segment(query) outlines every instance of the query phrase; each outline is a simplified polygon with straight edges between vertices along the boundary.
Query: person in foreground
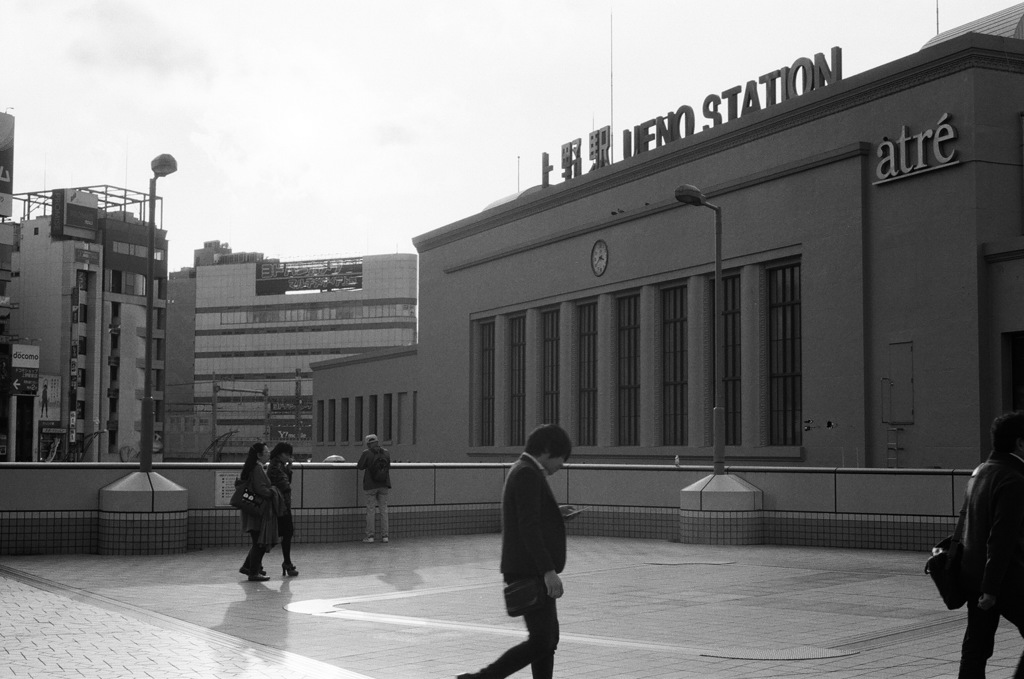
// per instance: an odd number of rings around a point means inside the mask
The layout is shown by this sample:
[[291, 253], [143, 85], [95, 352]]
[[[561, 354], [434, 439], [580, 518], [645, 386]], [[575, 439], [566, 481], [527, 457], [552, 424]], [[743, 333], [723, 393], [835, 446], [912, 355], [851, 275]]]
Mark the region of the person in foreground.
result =
[[461, 674], [457, 679], [500, 679], [511, 675], [530, 664], [534, 679], [549, 679], [553, 676], [554, 656], [559, 639], [556, 600], [563, 595], [563, 585], [559, 575], [566, 563], [566, 537], [563, 516], [546, 478], [561, 469], [571, 453], [572, 445], [568, 434], [557, 425], [545, 424], [534, 430], [528, 438], [525, 451], [510, 471], [504, 486], [502, 501], [502, 546], [500, 568], [506, 584], [529, 577], [542, 577], [548, 594], [542, 607], [524, 615], [529, 639], [508, 650], [493, 663], [477, 672]]
[[291, 542], [294, 532], [291, 510], [291, 488], [293, 453], [293, 448], [291, 444], [284, 442], [278, 442], [270, 454], [270, 460], [267, 470], [267, 476], [272, 485], [281, 493], [283, 500], [283, 512], [277, 516], [278, 530], [281, 545], [283, 561], [282, 566], [282, 576], [287, 575], [293, 577], [297, 576], [298, 572], [291, 560]]
[[241, 512], [242, 530], [250, 535], [252, 543], [247, 557], [239, 572], [248, 576], [249, 581], [265, 581], [269, 579], [262, 567], [263, 554], [267, 551], [266, 536], [261, 542], [261, 534], [266, 532], [264, 525], [267, 521], [267, 514], [273, 515], [273, 488], [262, 465], [269, 458], [270, 450], [263, 442], [257, 442], [250, 447], [238, 483], [249, 481], [253, 492], [264, 498], [262, 518]]
[[[993, 655], [995, 634], [1001, 617], [1005, 618], [1024, 635], [1024, 411], [1017, 411], [996, 417], [991, 429], [992, 452], [988, 460], [975, 470], [969, 485], [969, 496], [963, 534], [963, 552], [960, 570], [962, 586], [967, 594], [968, 623], [962, 646], [958, 679], [984, 679], [987, 660]], [[1015, 679], [1024, 679], [1024, 655], [1014, 674]]]

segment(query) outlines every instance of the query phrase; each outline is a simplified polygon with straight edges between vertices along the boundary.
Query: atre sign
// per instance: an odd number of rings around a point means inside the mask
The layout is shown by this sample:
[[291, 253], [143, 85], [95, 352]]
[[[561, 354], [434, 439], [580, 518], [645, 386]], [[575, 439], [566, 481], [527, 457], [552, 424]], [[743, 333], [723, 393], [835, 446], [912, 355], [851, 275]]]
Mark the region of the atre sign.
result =
[[912, 135], [907, 125], [902, 125], [900, 135], [896, 140], [890, 140], [887, 136], [879, 143], [876, 152], [879, 161], [876, 167], [876, 185], [910, 177], [959, 164], [957, 157], [957, 149], [951, 147], [959, 136], [958, 130], [949, 122], [952, 117], [950, 113], [943, 113], [934, 127]]

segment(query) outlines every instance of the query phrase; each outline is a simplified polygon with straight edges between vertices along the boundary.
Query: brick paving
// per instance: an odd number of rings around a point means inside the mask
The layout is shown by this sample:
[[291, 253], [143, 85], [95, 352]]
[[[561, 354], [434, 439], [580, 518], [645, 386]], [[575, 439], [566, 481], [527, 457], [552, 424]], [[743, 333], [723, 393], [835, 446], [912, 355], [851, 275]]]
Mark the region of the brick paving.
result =
[[[62, 555], [0, 557], [0, 677], [243, 677], [371, 679], [433, 679], [478, 669], [525, 636], [521, 621], [503, 615], [497, 566], [498, 535], [395, 539], [390, 545], [356, 543], [296, 545], [292, 553], [301, 575], [282, 580], [276, 550], [264, 560], [271, 581], [251, 584], [236, 572], [244, 556], [242, 548], [217, 548], [163, 557]], [[955, 677], [965, 611], [945, 611], [924, 572], [921, 553], [761, 546], [727, 547], [686, 545], [656, 540], [570, 537], [565, 597], [559, 603], [562, 637], [556, 660], [555, 677], [665, 679], [821, 677], [889, 679]], [[1000, 631], [989, 677], [1011, 676], [1024, 641], [1006, 624]]]

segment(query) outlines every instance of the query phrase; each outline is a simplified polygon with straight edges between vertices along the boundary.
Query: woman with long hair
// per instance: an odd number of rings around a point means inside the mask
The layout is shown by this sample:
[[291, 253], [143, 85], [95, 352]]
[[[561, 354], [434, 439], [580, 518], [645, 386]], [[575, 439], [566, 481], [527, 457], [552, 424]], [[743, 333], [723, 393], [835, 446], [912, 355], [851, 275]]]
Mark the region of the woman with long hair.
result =
[[[273, 488], [262, 464], [268, 459], [270, 451], [267, 445], [262, 442], [256, 442], [249, 449], [238, 483], [249, 483], [254, 493], [264, 498], [264, 513], [273, 511]], [[244, 564], [238, 571], [247, 576], [249, 581], [265, 581], [270, 580], [261, 567], [265, 548], [259, 541], [263, 521], [262, 517], [241, 512], [242, 530], [250, 535], [252, 543]]]
[[293, 453], [293, 448], [291, 444], [284, 442], [278, 442], [270, 454], [270, 460], [267, 470], [267, 474], [271, 484], [283, 495], [285, 512], [277, 517], [279, 534], [283, 556], [282, 571], [282, 576], [297, 576], [298, 572], [291, 560], [290, 555], [291, 540], [294, 533], [291, 510], [291, 488]]

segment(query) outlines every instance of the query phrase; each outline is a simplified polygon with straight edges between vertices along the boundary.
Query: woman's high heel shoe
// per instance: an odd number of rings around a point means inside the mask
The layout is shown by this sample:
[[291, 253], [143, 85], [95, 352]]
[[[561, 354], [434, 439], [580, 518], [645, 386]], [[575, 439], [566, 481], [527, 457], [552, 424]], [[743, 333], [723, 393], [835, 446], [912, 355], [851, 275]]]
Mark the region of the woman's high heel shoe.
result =
[[286, 575], [293, 577], [297, 576], [299, 573], [292, 563], [282, 563], [282, 577]]

